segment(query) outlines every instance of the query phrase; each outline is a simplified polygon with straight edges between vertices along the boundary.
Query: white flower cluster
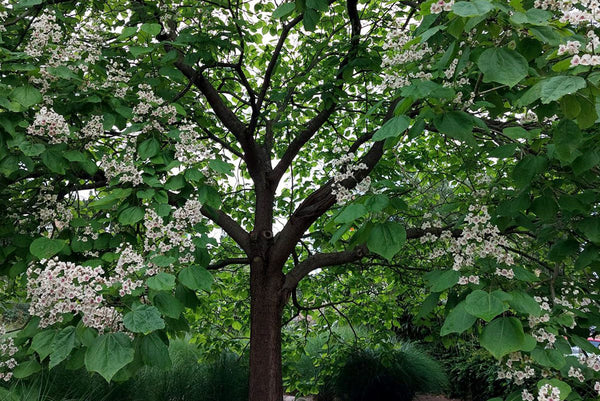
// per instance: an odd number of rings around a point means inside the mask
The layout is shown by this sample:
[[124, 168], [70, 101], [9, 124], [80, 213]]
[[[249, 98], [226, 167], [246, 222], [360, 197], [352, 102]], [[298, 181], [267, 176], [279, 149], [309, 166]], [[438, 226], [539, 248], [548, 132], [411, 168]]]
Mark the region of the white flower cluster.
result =
[[59, 231], [67, 227], [74, 216], [65, 201], [58, 201], [58, 196], [52, 193], [54, 186], [42, 186], [38, 195], [33, 214], [37, 220], [40, 232], [47, 230], [51, 232], [54, 227]]
[[[178, 250], [179, 254], [178, 262], [182, 264], [193, 262], [194, 258], [195, 245], [192, 236], [187, 233], [190, 227], [202, 221], [203, 217], [201, 210], [202, 204], [198, 201], [194, 199], [188, 199], [183, 207], [174, 210], [172, 214], [172, 220], [167, 223], [152, 209], [147, 209], [144, 221], [144, 225], [147, 231], [144, 243], [144, 252], [151, 254], [164, 254], [175, 248]], [[153, 275], [158, 271], [158, 267], [149, 261], [148, 275]]]
[[578, 54], [581, 46], [581, 42], [577, 41], [569, 41], [565, 44], [561, 44], [559, 47], [558, 51], [558, 55], [562, 55], [566, 53], [573, 55]]
[[534, 401], [534, 395], [528, 391], [529, 390], [524, 389], [521, 394], [522, 398], [523, 401]]
[[118, 153], [120, 157], [115, 157], [116, 155], [110, 155], [104, 154], [100, 162], [100, 165], [109, 181], [117, 177], [119, 181], [121, 183], [131, 182], [134, 186], [140, 185], [143, 181], [142, 175], [143, 171], [139, 170], [135, 163], [135, 138], [131, 138], [125, 142], [125, 143]]
[[92, 140], [97, 138], [101, 136], [104, 132], [103, 123], [103, 116], [99, 115], [95, 115], [90, 118], [81, 130], [80, 137], [83, 138]]
[[134, 108], [133, 111], [134, 116], [133, 119], [134, 122], [149, 122], [149, 124], [145, 126], [143, 132], [146, 132], [152, 129], [162, 131], [162, 127], [157, 119], [167, 118], [169, 124], [173, 124], [177, 121], [176, 116], [177, 112], [173, 105], [165, 104], [163, 99], [155, 95], [150, 85], [144, 84], [139, 84], [137, 94], [139, 102]]
[[105, 271], [100, 267], [79, 266], [71, 262], [59, 261], [57, 257], [52, 259], [40, 261], [43, 268], [32, 266], [27, 270], [27, 297], [30, 301], [29, 313], [33, 316], [37, 316], [41, 318], [39, 326], [43, 328], [63, 321], [63, 314], [81, 314], [83, 323], [100, 331], [120, 329], [121, 315], [114, 307], [103, 305], [104, 298], [101, 292], [104, 287], [110, 284], [103, 276]]
[[544, 384], [539, 390], [537, 400], [540, 401], [560, 401], [560, 389], [557, 387], [555, 387], [550, 384]]
[[596, 372], [600, 372], [600, 355], [594, 354], [587, 354], [581, 353], [579, 356], [579, 361], [582, 365], [586, 366]]
[[[490, 257], [495, 259], [498, 263], [510, 266], [514, 264], [514, 258], [503, 247], [508, 245], [507, 240], [501, 236], [498, 228], [490, 222], [491, 217], [488, 212], [487, 207], [471, 205], [469, 208], [469, 212], [465, 218], [466, 224], [458, 238], [453, 238], [451, 232], [446, 230], [441, 233], [439, 237], [431, 233], [420, 238], [421, 243], [425, 243], [430, 242], [434, 243], [441, 240], [447, 244], [446, 247], [435, 249], [432, 253], [431, 258], [435, 259], [446, 255], [452, 256], [454, 261], [452, 269], [458, 271], [466, 267], [474, 266], [475, 259]], [[510, 269], [497, 269], [496, 274], [502, 275], [508, 278], [514, 277], [514, 272]]]
[[124, 98], [129, 88], [127, 84], [131, 78], [131, 74], [126, 71], [124, 67], [119, 66], [115, 61], [112, 61], [106, 65], [106, 70], [107, 76], [105, 80], [102, 85], [102, 88], [114, 90], [114, 96], [118, 98]]
[[[396, 89], [406, 86], [410, 84], [410, 79], [416, 79], [429, 80], [433, 79], [433, 74], [423, 71], [424, 68], [429, 68], [429, 66], [421, 62], [428, 56], [433, 54], [433, 50], [429, 47], [427, 43], [420, 43], [408, 44], [412, 39], [410, 32], [400, 28], [396, 28], [388, 33], [389, 37], [384, 46], [384, 55], [382, 61], [382, 68], [393, 68], [385, 77], [385, 85], [387, 88]], [[407, 63], [419, 62], [418, 67], [420, 71], [416, 72], [400, 71], [396, 70]]]
[[594, 385], [594, 389], [598, 394], [600, 397], [600, 382], [596, 381]]
[[41, 57], [44, 53], [45, 48], [46, 48], [50, 42], [59, 43], [62, 39], [62, 33], [58, 24], [56, 24], [56, 19], [55, 15], [46, 10], [42, 15], [38, 16], [34, 21], [31, 26], [32, 33], [25, 49], [26, 54], [32, 57]]
[[452, 6], [454, 5], [454, 0], [450, 0], [446, 1], [442, 0], [438, 0], [438, 1], [433, 3], [430, 8], [430, 12], [433, 14], [438, 14], [444, 11], [448, 12], [452, 10]]
[[13, 338], [6, 335], [6, 328], [4, 325], [0, 325], [0, 379], [5, 381], [9, 381], [12, 377], [14, 368], [19, 364], [14, 357], [18, 350], [19, 349], [15, 346]]
[[520, 352], [514, 352], [509, 355], [507, 360], [505, 363], [505, 368], [503, 367], [498, 370], [497, 378], [500, 379], [513, 380], [516, 385], [522, 385], [525, 380], [535, 377], [535, 370], [530, 366], [531, 359], [525, 356]]
[[143, 280], [139, 279], [140, 272], [144, 267], [144, 260], [142, 256], [134, 250], [132, 246], [130, 245], [121, 244], [122, 249], [121, 250], [114, 273], [111, 277], [109, 285], [120, 284], [121, 287], [119, 291], [120, 296], [130, 295], [135, 289], [143, 286]]
[[200, 140], [197, 132], [193, 126], [189, 124], [179, 127], [179, 140], [175, 145], [175, 158], [184, 164], [189, 165], [199, 163], [208, 159], [211, 153], [209, 148]]
[[572, 366], [569, 369], [568, 373], [568, 377], [572, 377], [575, 378], [581, 382], [585, 382], [585, 376], [584, 376], [582, 371], [580, 368], [576, 368]]
[[553, 347], [554, 344], [556, 340], [556, 335], [552, 333], [547, 332], [544, 328], [539, 328], [531, 333], [534, 338], [537, 342], [542, 343], [547, 341], [547, 347], [549, 348]]
[[67, 124], [63, 116], [58, 114], [52, 110], [48, 110], [46, 107], [42, 107], [36, 114], [33, 122], [27, 129], [27, 134], [48, 138], [50, 144], [66, 143], [69, 139], [70, 132]]
[[6, 19], [8, 15], [9, 14], [5, 11], [0, 11], [0, 33], [6, 31], [6, 27], [4, 26], [4, 22]]
[[560, 16], [559, 21], [564, 24], [569, 24], [576, 28], [581, 26], [591, 28], [587, 33], [588, 41], [586, 48], [587, 53], [580, 56], [579, 52], [581, 44], [578, 42], [570, 41], [565, 45], [560, 45], [558, 51], [559, 56], [566, 53], [573, 55], [570, 64], [572, 68], [579, 65], [588, 66], [595, 66], [600, 65], [600, 56], [595, 54], [599, 50], [600, 41], [593, 29], [600, 26], [600, 2], [597, 0], [536, 0], [533, 7], [560, 12]]
[[480, 283], [480, 279], [479, 276], [475, 275], [474, 275], [467, 276], [461, 276], [459, 279], [458, 284], [461, 285], [466, 285], [470, 283], [477, 285]]
[[353, 189], [350, 189], [343, 184], [344, 180], [354, 179], [355, 174], [361, 170], [366, 170], [367, 166], [363, 163], [354, 163], [355, 155], [353, 152], [349, 152], [348, 146], [337, 143], [334, 146], [334, 153], [341, 156], [334, 160], [331, 165], [335, 171], [333, 178], [332, 193], [336, 198], [337, 203], [342, 204], [354, 199], [357, 193], [364, 193], [369, 190], [371, 183], [371, 178], [367, 176], [355, 185]]

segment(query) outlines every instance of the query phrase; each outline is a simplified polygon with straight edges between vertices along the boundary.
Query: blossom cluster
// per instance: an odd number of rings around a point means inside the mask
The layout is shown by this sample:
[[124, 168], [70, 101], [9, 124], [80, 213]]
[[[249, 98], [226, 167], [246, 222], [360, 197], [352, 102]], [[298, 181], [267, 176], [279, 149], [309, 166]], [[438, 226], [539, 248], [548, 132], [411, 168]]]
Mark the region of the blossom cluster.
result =
[[[144, 242], [144, 252], [148, 254], [164, 254], [175, 248], [179, 253], [178, 262], [182, 264], [193, 262], [194, 258], [195, 245], [193, 241], [193, 237], [186, 233], [188, 228], [200, 222], [203, 218], [201, 211], [202, 204], [197, 199], [188, 199], [184, 206], [174, 210], [172, 214], [172, 219], [168, 223], [152, 209], [148, 209], [145, 214], [144, 223], [146, 230], [146, 236]], [[158, 272], [158, 267], [150, 261], [149, 264], [148, 275]]]
[[448, 12], [452, 10], [452, 6], [454, 5], [454, 0], [450, 0], [446, 1], [442, 0], [439, 0], [431, 4], [430, 11], [433, 14], [438, 14], [444, 11]]
[[139, 102], [134, 108], [133, 111], [134, 116], [133, 119], [134, 122], [141, 122], [145, 121], [150, 122], [144, 128], [142, 132], [147, 132], [152, 129], [160, 131], [163, 129], [158, 119], [166, 118], [169, 125], [176, 123], [176, 110], [174, 106], [169, 104], [165, 104], [164, 100], [158, 96], [155, 95], [150, 85], [144, 84], [139, 84], [137, 94]]
[[559, 22], [565, 24], [569, 24], [576, 28], [581, 27], [587, 27], [587, 34], [588, 42], [585, 49], [587, 53], [579, 56], [581, 43], [577, 41], [569, 41], [565, 44], [560, 45], [558, 51], [558, 55], [566, 54], [573, 55], [569, 64], [573, 67], [580, 65], [587, 66], [595, 66], [600, 65], [600, 55], [595, 54], [599, 49], [600, 41], [594, 30], [599, 26], [600, 20], [600, 3], [596, 0], [571, 0], [567, 1], [551, 0], [535, 0], [534, 7], [546, 10], [551, 10], [560, 13]]
[[114, 307], [105, 305], [102, 291], [109, 283], [104, 277], [104, 270], [100, 267], [81, 266], [70, 262], [59, 261], [57, 257], [49, 260], [41, 260], [41, 267], [33, 265], [27, 269], [27, 297], [30, 301], [29, 315], [41, 317], [39, 326], [43, 328], [63, 321], [63, 314], [81, 314], [83, 323], [100, 331], [120, 329], [121, 315]]
[[199, 136], [195, 128], [191, 124], [187, 124], [179, 127], [179, 140], [175, 145], [175, 158], [184, 164], [195, 164], [207, 160], [210, 155], [210, 149], [199, 138]]
[[6, 329], [5, 325], [0, 325], [0, 380], [8, 381], [12, 378], [14, 369], [18, 364], [17, 360], [14, 357], [18, 350], [14, 343], [14, 338], [7, 336]]
[[504, 366], [498, 370], [497, 378], [500, 379], [513, 380], [516, 385], [522, 385], [525, 380], [535, 377], [535, 371], [531, 366], [531, 359], [520, 352], [514, 352], [509, 355]]
[[[431, 258], [435, 259], [446, 255], [453, 256], [453, 270], [460, 271], [464, 268], [474, 266], [475, 259], [490, 257], [495, 259], [497, 263], [509, 266], [515, 264], [512, 255], [505, 248], [508, 244], [507, 240], [501, 235], [499, 229], [490, 222], [491, 218], [486, 206], [479, 206], [471, 205], [465, 220], [466, 225], [458, 237], [453, 237], [451, 231], [445, 230], [438, 236], [430, 232], [420, 239], [421, 243], [442, 241], [448, 246], [436, 248], [431, 254]], [[496, 274], [510, 279], [514, 277], [512, 268], [496, 269]], [[421, 228], [425, 230], [429, 228], [429, 222], [424, 222]], [[468, 278], [469, 282], [474, 282], [476, 278]]]
[[546, 384], [542, 386], [541, 386], [539, 390], [537, 400], [540, 401], [559, 401], [560, 399], [560, 389], [557, 387], [555, 387], [550, 384]]
[[120, 183], [125, 183], [130, 182], [135, 186], [140, 185], [143, 181], [142, 175], [143, 171], [139, 170], [135, 163], [135, 156], [136, 152], [135, 147], [135, 138], [131, 138], [126, 140], [119, 153], [120, 157], [116, 157], [113, 155], [103, 155], [100, 165], [109, 181], [117, 177]]
[[[423, 70], [430, 67], [425, 63], [421, 63], [424, 59], [433, 54], [433, 50], [429, 47], [427, 43], [410, 43], [413, 39], [410, 33], [403, 29], [398, 28], [393, 30], [388, 33], [388, 39], [384, 45], [385, 54], [382, 60], [382, 67], [392, 69], [385, 78], [387, 88], [396, 89], [409, 85], [411, 79], [416, 79], [429, 80], [433, 79], [433, 75]], [[397, 71], [398, 68], [408, 63], [418, 63], [418, 67], [419, 71], [415, 72], [409, 71]]]
[[38, 195], [36, 203], [33, 208], [34, 211], [32, 215], [36, 218], [40, 231], [47, 230], [51, 232], [55, 227], [59, 232], [68, 226], [73, 217], [72, 213], [65, 201], [59, 201], [57, 195], [53, 193], [54, 187], [49, 185], [47, 186], [42, 186]]
[[351, 179], [356, 181], [355, 175], [362, 170], [366, 170], [367, 166], [363, 163], [354, 163], [355, 155], [353, 152], [349, 152], [349, 146], [336, 143], [334, 146], [334, 153], [342, 156], [332, 161], [332, 166], [335, 171], [333, 178], [332, 193], [335, 197], [339, 205], [354, 199], [356, 193], [363, 193], [369, 190], [371, 184], [371, 180], [369, 176], [364, 177], [361, 181], [356, 182], [356, 184], [353, 188], [344, 184], [344, 181]]
[[47, 138], [50, 144], [66, 143], [69, 139], [70, 134], [69, 127], [63, 116], [46, 107], [42, 107], [36, 114], [33, 122], [27, 129], [27, 134]]

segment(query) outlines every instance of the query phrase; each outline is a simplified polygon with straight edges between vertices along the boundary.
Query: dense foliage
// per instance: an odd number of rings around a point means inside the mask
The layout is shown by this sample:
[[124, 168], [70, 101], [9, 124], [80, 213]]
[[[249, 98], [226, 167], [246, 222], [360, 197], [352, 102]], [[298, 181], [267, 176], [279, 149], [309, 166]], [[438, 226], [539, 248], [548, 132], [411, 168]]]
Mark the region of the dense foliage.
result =
[[[600, 355], [585, 339], [600, 322], [597, 275], [600, 258], [598, 93], [600, 5], [594, 0], [356, 1], [299, 0], [281, 3], [232, 1], [132, 1], [3, 0], [0, 10], [0, 228], [3, 307], [27, 303], [26, 325], [2, 329], [0, 376], [7, 381], [61, 365], [97, 372], [107, 380], [126, 380], [143, 366], [169, 368], [168, 339], [186, 331], [213, 356], [226, 347], [241, 352], [250, 346], [250, 400], [281, 401], [283, 379], [294, 387], [293, 372], [282, 373], [281, 338], [290, 361], [300, 360], [309, 331], [331, 335], [334, 321], [405, 331], [407, 310], [428, 328], [428, 339], [450, 343], [470, 335], [502, 365], [498, 377], [520, 388], [506, 398], [530, 401], [593, 399], [600, 395]], [[571, 344], [583, 348], [582, 357], [569, 356]], [[374, 342], [389, 335], [372, 329]]]

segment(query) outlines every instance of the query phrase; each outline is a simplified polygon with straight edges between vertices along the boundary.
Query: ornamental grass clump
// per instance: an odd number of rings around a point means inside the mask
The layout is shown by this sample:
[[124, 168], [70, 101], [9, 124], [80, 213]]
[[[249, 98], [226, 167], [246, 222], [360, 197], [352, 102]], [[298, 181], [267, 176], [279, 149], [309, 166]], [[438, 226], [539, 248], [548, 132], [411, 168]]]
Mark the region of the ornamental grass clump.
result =
[[439, 364], [423, 351], [410, 343], [406, 343], [397, 348], [387, 349], [388, 348], [368, 349], [350, 348], [347, 352], [343, 353], [340, 370], [327, 380], [319, 395], [319, 401], [329, 401], [337, 398], [343, 401], [411, 401], [417, 393], [439, 393], [446, 389], [448, 385], [447, 377]]

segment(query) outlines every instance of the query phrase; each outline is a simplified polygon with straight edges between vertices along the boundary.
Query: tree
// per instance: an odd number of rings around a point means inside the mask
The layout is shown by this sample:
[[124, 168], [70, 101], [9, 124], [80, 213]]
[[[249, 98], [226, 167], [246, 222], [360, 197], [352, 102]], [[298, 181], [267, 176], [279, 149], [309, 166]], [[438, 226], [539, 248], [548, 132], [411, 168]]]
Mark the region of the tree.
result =
[[[310, 0], [284, 3], [227, 1], [187, 2], [24, 0], [3, 4], [0, 169], [3, 201], [2, 264], [7, 284], [30, 303], [31, 322], [13, 337], [6, 337], [5, 375], [28, 376], [44, 365], [79, 361], [108, 380], [130, 376], [141, 364], [168, 366], [167, 335], [185, 329], [184, 307], [195, 308], [218, 270], [231, 265], [248, 265], [250, 304], [250, 400], [281, 400], [281, 318], [291, 297], [295, 308], [302, 309], [297, 288], [323, 268], [323, 279], [360, 265], [366, 275], [384, 266], [402, 272], [411, 267], [433, 270], [425, 276], [432, 292], [420, 315], [427, 316], [442, 300], [447, 314], [441, 335], [473, 331], [493, 356], [508, 362], [508, 378], [526, 386], [523, 399], [532, 398], [533, 378], [552, 377], [538, 382], [540, 401], [558, 390], [563, 400], [572, 387], [588, 395], [594, 386], [577, 382], [598, 377], [598, 358], [582, 339], [598, 321], [596, 269], [598, 265], [598, 154], [596, 97], [598, 93], [597, 4], [587, 1], [406, 1], [374, 2]], [[581, 362], [565, 357], [570, 341], [592, 353]]]

